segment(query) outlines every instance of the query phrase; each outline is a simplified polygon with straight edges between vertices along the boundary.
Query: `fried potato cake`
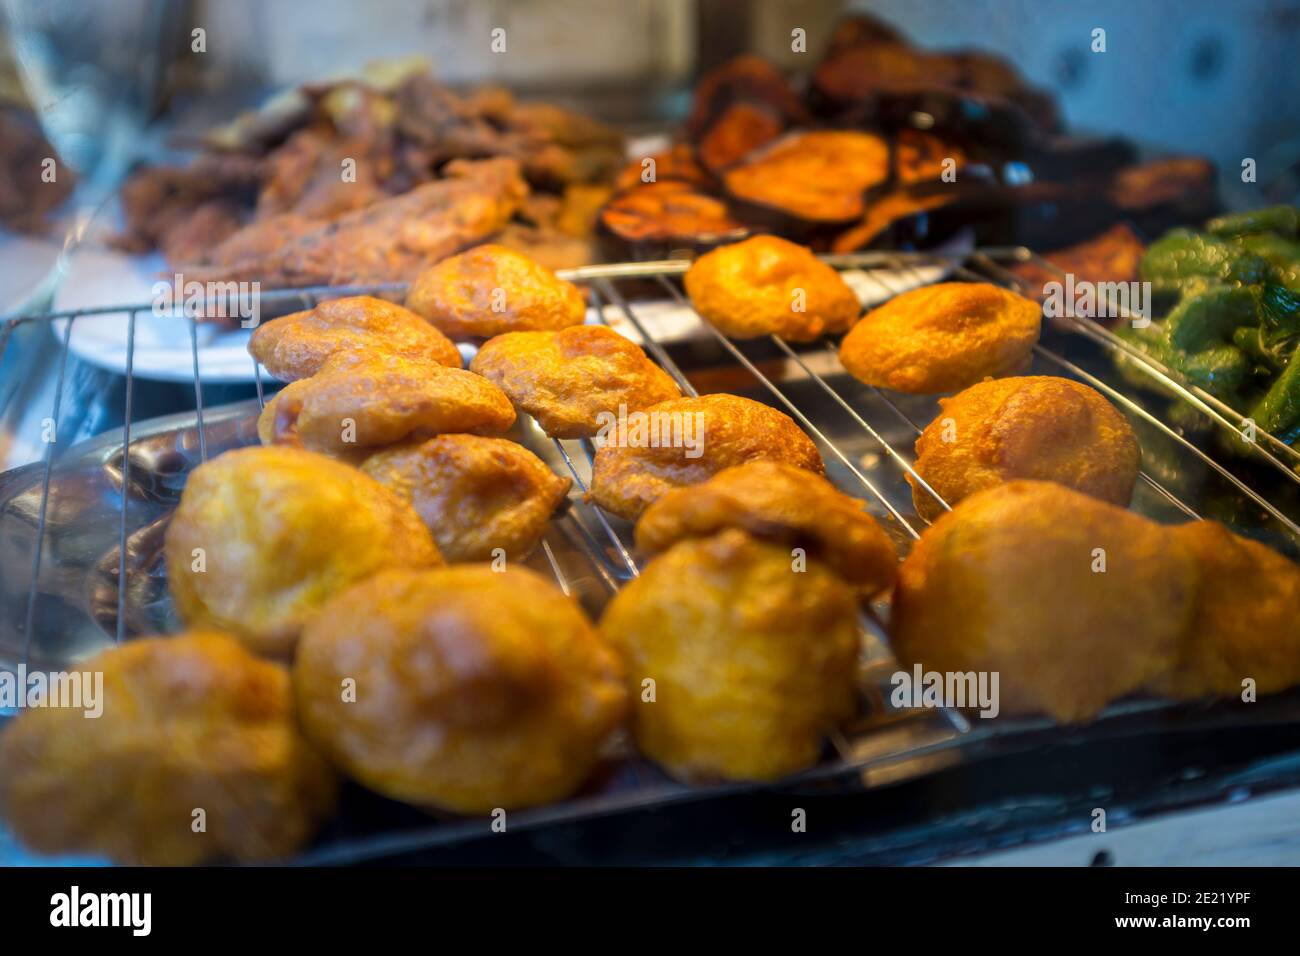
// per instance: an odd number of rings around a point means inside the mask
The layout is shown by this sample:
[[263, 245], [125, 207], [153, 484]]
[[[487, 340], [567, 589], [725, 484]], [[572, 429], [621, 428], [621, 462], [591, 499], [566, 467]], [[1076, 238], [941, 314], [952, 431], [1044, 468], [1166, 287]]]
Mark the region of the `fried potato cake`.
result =
[[612, 428], [596, 454], [592, 471], [591, 496], [603, 510], [635, 521], [648, 506], [675, 487], [700, 483], [723, 469], [754, 460], [780, 461], [822, 475], [826, 468], [813, 442], [791, 418], [765, 404], [730, 394], [720, 393], [668, 400], [652, 406]]
[[891, 644], [903, 667], [943, 673], [998, 673], [1001, 714], [1047, 714], [1064, 723], [1089, 720], [1114, 700], [1142, 689], [1173, 666], [1194, 613], [1199, 575], [1194, 556], [1186, 545], [1159, 524], [1056, 483], [1016, 480], [975, 493], [927, 528], [900, 567], [889, 626]]
[[824, 737], [856, 712], [856, 662], [859, 646], [856, 596], [851, 588], [817, 560], [797, 572], [788, 547], [755, 539], [733, 527], [711, 538], [682, 540], [654, 559], [610, 601], [600, 623], [601, 634], [624, 656], [633, 710], [633, 731], [639, 750], [680, 779], [773, 780], [811, 765], [819, 758]]
[[788, 134], [745, 158], [744, 162], [729, 169], [722, 177], [726, 191], [735, 199], [777, 212], [796, 221], [818, 224], [847, 222], [862, 217], [865, 207], [864, 192], [887, 181], [890, 172], [888, 143], [874, 134], [852, 130], [803, 130]]
[[720, 471], [702, 483], [672, 490], [648, 507], [634, 527], [637, 546], [649, 553], [664, 551], [681, 539], [710, 536], [729, 527], [741, 528], [754, 537], [805, 550], [807, 557], [823, 562], [868, 599], [894, 584], [899, 555], [888, 535], [863, 508], [863, 502], [845, 495], [827, 480], [804, 469], [776, 461], [753, 461]]
[[336, 355], [314, 376], [289, 384], [264, 407], [258, 422], [259, 437], [266, 444], [292, 445], [352, 460], [362, 451], [451, 432], [498, 434], [508, 429], [516, 419], [514, 409], [506, 395], [488, 380], [469, 371], [384, 353], [363, 356]]
[[1177, 666], [1167, 678], [1156, 682], [1155, 690], [1182, 698], [1207, 696], [1242, 697], [1244, 679], [1254, 680], [1257, 694], [1275, 693], [1300, 683], [1300, 566], [1260, 543], [1236, 535], [1215, 521], [1196, 521], [1170, 528], [1173, 537], [1192, 551], [1201, 568], [1201, 585], [1196, 594], [1195, 613]]
[[556, 331], [511, 332], [487, 340], [471, 363], [470, 369], [493, 382], [504, 391], [517, 408], [535, 417], [547, 435], [561, 439], [596, 436], [609, 417], [617, 418], [620, 408], [632, 412], [680, 396], [680, 390], [670, 375], [649, 359], [638, 345], [606, 326], [582, 325]]
[[[1049, 376], [1031, 376], [986, 380], [940, 402], [941, 411], [916, 440], [915, 471], [951, 506], [978, 490], [1016, 478], [1053, 481], [1116, 505], [1127, 506], [1139, 472], [1141, 451], [1128, 420], [1097, 391], [1077, 381]], [[909, 474], [917, 514], [932, 520], [944, 511], [938, 501]]]
[[290, 314], [260, 325], [252, 333], [248, 347], [250, 354], [278, 379], [289, 382], [315, 375], [330, 357], [339, 352], [367, 354], [381, 351], [455, 368], [462, 367], [460, 352], [448, 338], [417, 315], [402, 306], [369, 296], [353, 296], [324, 302], [313, 309]]
[[[366, 786], [391, 798], [424, 807], [472, 814], [542, 804], [569, 796], [591, 775], [611, 734], [626, 718], [627, 698], [621, 666], [576, 603], [535, 573], [518, 567], [495, 573], [488, 565], [467, 565], [424, 572], [392, 571], [377, 575], [341, 594], [305, 632], [294, 664], [293, 678], [303, 728], [343, 770]], [[339, 688], [346, 679], [355, 680], [356, 700], [344, 700]]]
[[572, 479], [558, 477], [538, 456], [511, 440], [450, 433], [419, 443], [382, 450], [365, 460], [361, 470], [410, 501], [433, 535], [441, 553], [449, 562], [490, 561], [499, 548], [509, 560], [523, 559], [538, 543], [554, 510], [566, 498]]
[[[43, 853], [87, 853], [107, 856], [120, 864], [173, 866], [225, 861], [249, 862], [282, 859], [304, 846], [336, 803], [337, 779], [325, 761], [296, 727], [289, 674], [282, 667], [256, 658], [229, 636], [211, 632], [191, 632], [176, 636], [141, 638], [109, 649], [77, 667], [103, 676], [98, 718], [88, 720], [83, 709], [63, 707], [25, 708], [0, 735], [0, 811], [23, 843]], [[195, 808], [204, 811], [204, 828], [195, 829]]]
[[199, 466], [190, 475], [165, 535], [168, 582], [179, 615], [189, 627], [228, 630], [257, 652], [290, 656], [301, 628], [335, 592], [382, 569], [393, 567], [423, 567], [443, 562], [432, 537], [414, 509], [388, 488], [352, 467], [301, 449], [281, 447], [254, 447], [231, 450]]
[[584, 323], [586, 307], [581, 291], [523, 254], [499, 244], [484, 244], [442, 261], [421, 273], [411, 286], [406, 303], [409, 308], [454, 339], [485, 338], [513, 331], [555, 330]]
[[1041, 310], [1038, 304], [994, 284], [953, 282], [922, 287], [897, 296], [864, 316], [844, 338], [838, 355], [848, 373], [867, 384], [917, 394], [957, 391], [987, 378], [1011, 374], [1026, 369], [1040, 332]]
[[794, 342], [805, 342], [847, 331], [860, 314], [859, 299], [834, 268], [818, 260], [811, 250], [775, 236], [761, 235], [730, 245], [723, 246], [696, 259], [683, 279], [694, 309], [721, 332], [739, 338], [754, 338], [766, 335], [777, 335]]

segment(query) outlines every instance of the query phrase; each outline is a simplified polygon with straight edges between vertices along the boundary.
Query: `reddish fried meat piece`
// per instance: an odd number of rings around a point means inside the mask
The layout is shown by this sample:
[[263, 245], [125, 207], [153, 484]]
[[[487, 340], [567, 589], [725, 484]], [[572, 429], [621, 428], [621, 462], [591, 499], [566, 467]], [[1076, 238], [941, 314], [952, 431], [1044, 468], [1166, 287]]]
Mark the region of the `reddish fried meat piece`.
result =
[[411, 280], [423, 269], [445, 257], [484, 240], [507, 224], [528, 190], [513, 159], [453, 162], [446, 168], [446, 178], [419, 187], [404, 195], [382, 200], [328, 222], [311, 221], [289, 214], [255, 222], [216, 247], [209, 261], [188, 271], [196, 280], [259, 281], [268, 286], [340, 285]]
[[[288, 212], [312, 219], [326, 219], [364, 206], [385, 195], [377, 179], [385, 171], [365, 142], [352, 139], [340, 139], [328, 131], [316, 128], [307, 128], [296, 132], [266, 159], [264, 179], [257, 200], [257, 217], [262, 218]], [[347, 178], [343, 176], [348, 169], [353, 174]]]
[[[647, 183], [676, 180], [698, 187], [707, 187], [710, 181], [709, 175], [697, 162], [694, 149], [688, 144], [678, 143], [666, 151], [647, 157], [635, 159], [626, 165], [619, 173], [616, 182], [616, 188], [620, 191], [630, 190]], [[648, 165], [646, 159], [653, 160], [653, 165]]]
[[776, 139], [784, 131], [784, 123], [776, 113], [764, 106], [741, 102], [732, 105], [715, 120], [699, 143], [700, 160], [706, 168], [715, 173], [733, 165], [758, 148]]
[[[1110, 197], [1121, 210], [1140, 211], [1164, 205], [1187, 205], [1197, 208], [1214, 206], [1215, 174], [1213, 165], [1201, 157], [1175, 156], [1128, 167], [1117, 174], [1109, 190]], [[1196, 221], [1211, 213], [1188, 216], [1188, 221]]]
[[1144, 244], [1127, 224], [1119, 223], [1099, 235], [1071, 246], [1042, 255], [1056, 269], [1046, 268], [1033, 261], [1018, 264], [1011, 270], [1027, 282], [1029, 295], [1040, 294], [1045, 283], [1061, 281], [1061, 272], [1073, 274], [1076, 281], [1103, 282], [1127, 282], [1137, 280], [1139, 263], [1144, 251]]
[[724, 202], [694, 190], [684, 182], [663, 181], [644, 184], [621, 194], [609, 202], [600, 214], [601, 224], [617, 237], [632, 243], [680, 240], [709, 243], [731, 238], [742, 238], [746, 230], [744, 225], [732, 216]]
[[697, 85], [686, 125], [687, 136], [696, 142], [705, 136], [715, 119], [737, 102], [764, 106], [787, 125], [807, 122], [809, 118], [806, 108], [779, 71], [772, 64], [758, 56], [747, 55], [735, 58], [706, 74]]
[[[260, 160], [240, 154], [222, 154], [201, 157], [188, 167], [146, 167], [134, 173], [122, 187], [121, 196], [127, 230], [115, 240], [118, 246], [132, 252], [144, 252], [156, 248], [163, 250], [173, 264], [188, 261], [199, 251], [207, 249], [226, 238], [242, 223], [256, 193], [260, 175]], [[181, 258], [171, 258], [172, 251], [180, 254]]]

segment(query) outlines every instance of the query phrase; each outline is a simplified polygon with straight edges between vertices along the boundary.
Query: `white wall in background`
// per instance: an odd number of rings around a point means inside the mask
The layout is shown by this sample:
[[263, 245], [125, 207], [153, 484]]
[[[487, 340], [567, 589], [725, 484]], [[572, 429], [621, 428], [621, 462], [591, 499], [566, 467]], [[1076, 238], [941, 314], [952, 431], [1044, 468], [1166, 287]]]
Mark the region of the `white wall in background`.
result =
[[[209, 50], [230, 62], [245, 62], [260, 69], [271, 84], [290, 84], [382, 58], [419, 55], [432, 59], [439, 76], [450, 81], [497, 81], [514, 83], [544, 77], [549, 84], [633, 79], [644, 75], [681, 76], [690, 68], [692, 0], [363, 0], [263, 0], [203, 0], [196, 15], [208, 23]], [[492, 30], [505, 29], [506, 54], [492, 52]]]

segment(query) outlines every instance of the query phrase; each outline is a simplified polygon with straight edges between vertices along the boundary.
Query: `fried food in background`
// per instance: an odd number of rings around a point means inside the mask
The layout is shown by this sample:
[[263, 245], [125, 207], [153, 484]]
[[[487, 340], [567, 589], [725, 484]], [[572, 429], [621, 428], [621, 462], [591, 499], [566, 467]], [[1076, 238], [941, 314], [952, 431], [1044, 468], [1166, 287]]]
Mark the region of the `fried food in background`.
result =
[[806, 108], [785, 77], [767, 60], [755, 55], [741, 55], [711, 70], [700, 79], [694, 91], [690, 113], [686, 121], [684, 131], [689, 139], [697, 142], [706, 138], [719, 119], [723, 117], [735, 106], [741, 104], [762, 108], [781, 119], [784, 125], [807, 123], [810, 119]]
[[[638, 157], [618, 174], [619, 193], [599, 216], [612, 258], [661, 258], [683, 249], [697, 252], [751, 231], [770, 231], [842, 253], [862, 249], [891, 231], [895, 248], [926, 247], [973, 226], [980, 245], [1027, 245], [1034, 248], [1083, 240], [1126, 219], [1147, 234], [1206, 215], [1217, 205], [1212, 166], [1201, 158], [1174, 157], [1138, 164], [1138, 149], [1124, 139], [1066, 135], [1052, 95], [1028, 85], [1010, 61], [976, 50], [930, 51], [918, 48], [886, 23], [855, 16], [842, 20], [826, 56], [808, 73], [809, 87], [804, 94], [772, 64], [756, 56], [739, 56], [710, 70], [697, 82], [690, 114], [670, 149], [655, 156], [656, 181], [649, 182], [645, 157]], [[1012, 167], [1030, 171], [1028, 181], [1005, 185], [984, 172]], [[951, 159], [962, 172], [959, 183], [940, 183]], [[928, 121], [926, 130], [915, 128], [918, 115]]]
[[668, 400], [643, 410], [643, 416], [614, 427], [594, 457], [590, 495], [601, 508], [632, 521], [638, 518], [646, 508], [673, 488], [700, 483], [723, 469], [754, 460], [780, 461], [822, 475], [825, 467], [814, 443], [791, 418], [767, 405], [737, 396], [722, 393]]
[[960, 144], [922, 130], [906, 128], [899, 131], [895, 139], [893, 161], [895, 176], [900, 185], [909, 186], [924, 183], [943, 182], [944, 173], [950, 172], [955, 176], [967, 163], [968, 158]]
[[349, 459], [364, 450], [456, 432], [496, 435], [509, 429], [516, 417], [508, 397], [488, 380], [469, 371], [383, 352], [367, 354], [335, 353], [314, 376], [290, 383], [267, 403], [259, 416], [258, 431], [263, 444], [290, 445]]
[[453, 368], [461, 368], [460, 353], [448, 338], [417, 315], [402, 306], [369, 296], [352, 296], [323, 302], [312, 309], [291, 314], [260, 325], [252, 332], [248, 347], [250, 354], [278, 379], [289, 382], [315, 375], [335, 352], [370, 353], [382, 351], [408, 358], [427, 360]]
[[742, 237], [748, 233], [747, 227], [732, 215], [725, 203], [697, 189], [689, 183], [675, 179], [640, 184], [614, 197], [600, 212], [600, 223], [608, 233], [637, 249], [645, 244], [682, 243], [705, 246]]
[[72, 193], [76, 183], [76, 176], [69, 163], [57, 163], [55, 179], [46, 178], [46, 163], [59, 155], [46, 137], [37, 114], [24, 104], [0, 96], [0, 224], [19, 232], [44, 233], [51, 227], [50, 216]]
[[1073, 274], [1076, 283], [1086, 281], [1095, 283], [1136, 281], [1139, 276], [1139, 265], [1145, 249], [1144, 244], [1126, 223], [1118, 223], [1099, 235], [1074, 245], [1041, 254], [1053, 268], [1046, 268], [1033, 261], [1018, 263], [1011, 267], [1011, 271], [1027, 282], [1029, 294], [1037, 297], [1044, 295], [1043, 287], [1050, 283], [1063, 281], [1062, 273]]
[[[0, 811], [22, 842], [43, 853], [104, 854], [120, 864], [167, 866], [229, 861], [250, 862], [283, 859], [303, 847], [335, 805], [338, 781], [322, 756], [303, 738], [295, 720], [289, 675], [282, 667], [257, 659], [232, 638], [215, 632], [191, 632], [176, 636], [140, 638], [112, 648], [78, 666], [102, 675], [101, 716], [87, 720], [82, 709], [55, 707], [24, 709], [0, 735]], [[195, 830], [194, 808], [203, 808], [205, 827]]]
[[1196, 521], [1170, 528], [1172, 538], [1190, 549], [1201, 567], [1201, 584], [1196, 596], [1195, 613], [1175, 671], [1156, 683], [1155, 690], [1185, 699], [1206, 696], [1241, 697], [1245, 678], [1253, 679], [1257, 694], [1275, 693], [1300, 683], [1300, 576], [1300, 567], [1266, 546], [1234, 534], [1218, 522]]
[[957, 391], [989, 377], [1015, 373], [1027, 367], [1040, 331], [1041, 311], [1039, 305], [1007, 290], [988, 283], [947, 282], [920, 288], [897, 296], [865, 315], [844, 339], [838, 356], [848, 373], [868, 384], [916, 394]]
[[1202, 156], [1169, 156], [1130, 166], [1119, 171], [1108, 185], [1108, 197], [1122, 214], [1137, 222], [1138, 226], [1149, 235], [1155, 235], [1167, 229], [1201, 221], [1220, 211], [1216, 188], [1216, 170], [1213, 164]]
[[775, 140], [790, 126], [808, 124], [811, 119], [806, 108], [787, 80], [775, 66], [758, 56], [741, 55], [707, 72], [696, 85], [689, 114], [683, 131], [701, 165], [716, 176], [759, 148]]
[[605, 325], [582, 325], [556, 331], [512, 332], [489, 339], [480, 349], [469, 368], [499, 386], [519, 409], [535, 417], [547, 435], [560, 438], [591, 437], [602, 429], [602, 414], [617, 416], [620, 410], [637, 411], [682, 394], [671, 376], [648, 358], [639, 346]]
[[[328, 223], [344, 213], [403, 194], [436, 180], [453, 160], [503, 157], [518, 164], [532, 189], [560, 194], [573, 186], [610, 181], [624, 159], [621, 134], [605, 125], [548, 104], [521, 102], [504, 89], [486, 87], [460, 95], [435, 81], [422, 62], [387, 61], [368, 68], [360, 78], [308, 85], [270, 100], [260, 111], [244, 115], [202, 138], [199, 155], [186, 167], [144, 167], [133, 174], [121, 191], [128, 227], [118, 244], [138, 253], [160, 248], [173, 266], [204, 261], [205, 253], [239, 231], [259, 232], [268, 218], [288, 216], [297, 223]], [[342, 160], [355, 160], [355, 181], [345, 181], [339, 173]]]
[[891, 646], [905, 669], [918, 665], [928, 672], [998, 672], [1001, 714], [1047, 714], [1062, 722], [1088, 721], [1112, 701], [1145, 688], [1175, 665], [1195, 612], [1199, 574], [1193, 551], [1159, 524], [1054, 483], [1015, 480], [971, 495], [927, 529], [899, 568], [889, 627]]
[[593, 233], [598, 212], [613, 193], [612, 187], [601, 184], [575, 184], [567, 187], [562, 196], [534, 192], [525, 201], [513, 221], [492, 237], [493, 242], [521, 253], [549, 270], [578, 268], [598, 260]]
[[[818, 759], [825, 736], [854, 714], [856, 707], [856, 660], [859, 648], [856, 595], [833, 572], [813, 559], [802, 572], [794, 570], [789, 547], [755, 539], [735, 528], [713, 537], [680, 541], [654, 559], [610, 601], [600, 622], [601, 633], [624, 657], [633, 710], [633, 730], [639, 750], [680, 779], [772, 780], [808, 767]], [[643, 681], [654, 680], [655, 699], [645, 701]]]
[[[1042, 133], [1058, 132], [1060, 121], [1051, 95], [1027, 85], [1014, 66], [999, 57], [978, 51], [930, 51], [917, 48], [891, 26], [874, 18], [856, 16], [841, 22], [829, 51], [812, 75], [812, 100], [825, 112], [840, 112], [869, 124], [875, 119], [885, 93], [923, 94], [935, 100], [962, 96], [971, 105], [966, 112], [977, 117], [1011, 106]], [[981, 103], [987, 104], [982, 111], [972, 107]]]
[[727, 528], [740, 528], [756, 538], [806, 550], [808, 558], [820, 561], [870, 599], [893, 584], [899, 559], [892, 541], [859, 500], [846, 496], [827, 480], [804, 469], [774, 461], [755, 461], [722, 470], [702, 483], [671, 490], [646, 509], [634, 528], [638, 547], [650, 553], [664, 551], [681, 539], [707, 537]]
[[727, 193], [734, 198], [797, 220], [816, 224], [849, 222], [862, 216], [865, 209], [863, 192], [882, 183], [889, 177], [889, 149], [886, 142], [873, 134], [849, 130], [812, 130], [790, 134], [764, 148], [724, 174], [723, 180]]
[[926, 213], [956, 204], [960, 198], [959, 192], [952, 188], [937, 190], [932, 187], [923, 190], [914, 187], [890, 191], [868, 203], [863, 218], [857, 223], [835, 237], [831, 244], [831, 252], [846, 253], [864, 248], [888, 231], [910, 217], [920, 217]]
[[695, 260], [684, 277], [684, 285], [697, 312], [725, 334], [747, 339], [772, 334], [797, 342], [813, 341], [823, 335], [846, 332], [859, 315], [860, 305], [856, 295], [833, 268], [818, 260], [809, 249], [771, 235], [761, 235], [717, 249]]
[[739, 102], [727, 108], [715, 121], [699, 142], [698, 150], [701, 164], [716, 175], [745, 158], [749, 154], [779, 137], [785, 129], [785, 123], [776, 112], [762, 105]]
[[514, 159], [493, 159], [476, 161], [458, 160], [447, 165], [442, 178], [419, 186], [406, 193], [377, 201], [327, 220], [311, 219], [292, 212], [259, 219], [212, 248], [201, 262], [178, 265], [194, 281], [257, 281], [268, 287], [292, 287], [412, 281], [430, 264], [489, 238], [507, 224], [528, 192]]
[[676, 143], [663, 152], [632, 160], [621, 170], [616, 180], [616, 189], [621, 192], [657, 182], [677, 181], [696, 187], [707, 187], [711, 181], [709, 174], [696, 161], [693, 148], [687, 143]]
[[366, 459], [361, 470], [410, 501], [432, 534], [442, 555], [450, 562], [490, 561], [499, 548], [509, 560], [522, 560], [538, 543], [554, 510], [566, 497], [572, 480], [558, 477], [536, 455], [513, 441], [462, 434], [447, 434], [419, 443], [383, 450]]
[[[941, 410], [916, 440], [915, 472], [951, 506], [980, 490], [1014, 479], [1052, 481], [1118, 506], [1127, 506], [1140, 469], [1141, 451], [1128, 420], [1097, 391], [1077, 381], [1050, 376], [1032, 376], [987, 380], [939, 402]], [[927, 519], [937, 518], [945, 509], [908, 473], [917, 513]]]
[[485, 338], [511, 331], [554, 330], [583, 323], [586, 306], [580, 289], [520, 253], [496, 244], [485, 244], [445, 260], [419, 274], [410, 288], [406, 306], [453, 338]]
[[[616, 655], [603, 643], [577, 604], [533, 572], [518, 568], [498, 572], [482, 564], [419, 572], [398, 571], [376, 575], [339, 596], [303, 634], [292, 675], [304, 729], [346, 773], [378, 793], [423, 807], [477, 813], [542, 804], [569, 796], [591, 775], [612, 732], [624, 721], [628, 704], [623, 674]], [[341, 682], [356, 680], [356, 701], [341, 700]]]
[[426, 567], [442, 560], [428, 531], [413, 508], [385, 486], [349, 466], [298, 448], [254, 447], [231, 450], [199, 466], [191, 473], [166, 533], [165, 545], [168, 581], [179, 617], [190, 627], [228, 630], [256, 652], [289, 657], [301, 628], [335, 592], [386, 567]]

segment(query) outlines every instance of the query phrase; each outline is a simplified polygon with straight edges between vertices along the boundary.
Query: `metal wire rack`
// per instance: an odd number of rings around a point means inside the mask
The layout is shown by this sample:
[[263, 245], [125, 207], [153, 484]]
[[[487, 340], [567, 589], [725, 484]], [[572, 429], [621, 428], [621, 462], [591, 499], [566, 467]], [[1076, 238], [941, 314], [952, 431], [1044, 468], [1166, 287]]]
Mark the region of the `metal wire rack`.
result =
[[[907, 447], [934, 413], [933, 400], [895, 394], [853, 381], [839, 367], [836, 342], [796, 346], [781, 338], [738, 343], [697, 317], [705, 341], [684, 346], [658, 341], [633, 292], [648, 284], [687, 311], [691, 307], [678, 282], [690, 263], [673, 260], [584, 267], [559, 274], [588, 288], [598, 317], [617, 313], [688, 396], [698, 394], [702, 368], [744, 373], [751, 391], [790, 414], [821, 446], [831, 479], [866, 502], [905, 549], [926, 527], [911, 507], [907, 476], [946, 509], [950, 506], [916, 473]], [[1076, 378], [1101, 391], [1129, 416], [1144, 438], [1144, 456], [1163, 443], [1185, 467], [1143, 466], [1141, 508], [1169, 521], [1201, 517], [1215, 487], [1248, 515], [1246, 530], [1295, 550], [1300, 527], [1277, 498], [1300, 488], [1300, 454], [1271, 438], [1225, 450], [1213, 435], [1238, 437], [1243, 417], [1158, 365], [1092, 320], [1066, 319], [1034, 349], [1045, 370]], [[217, 450], [257, 440], [249, 425], [267, 399], [262, 370], [251, 358], [256, 402], [216, 409], [205, 407], [196, 316], [177, 316], [189, 324], [195, 411], [156, 422], [132, 422], [136, 320], [153, 306], [135, 304], [22, 317], [0, 329], [0, 359], [16, 324], [65, 318], [51, 420], [57, 430], [72, 327], [83, 316], [122, 315], [127, 329], [123, 428], [88, 445], [78, 461], [104, 469], [118, 499], [110, 547], [86, 573], [100, 582], [85, 614], [105, 640], [123, 641], [141, 630], [133, 580], [158, 576], [157, 546], [168, 509], [163, 484], [175, 495], [187, 471]], [[958, 711], [897, 709], [888, 702], [889, 676], [898, 668], [888, 649], [883, 604], [862, 611], [861, 718], [830, 740], [831, 750], [820, 765], [781, 784], [795, 788], [830, 778], [860, 786], [922, 772], [990, 746], [1015, 749], [1052, 726], [1041, 720], [972, 721]], [[585, 501], [595, 449], [589, 440], [544, 439], [534, 425], [527, 438], [550, 445], [546, 459], [580, 491], [551, 525], [536, 556], [564, 592], [596, 606], [642, 569], [626, 523]], [[17, 634], [19, 653], [8, 655], [30, 665], [38, 642], [45, 663], [81, 653], [85, 647], [64, 642], [47, 649], [38, 597], [49, 578], [49, 519], [63, 506], [54, 489], [66, 458], [52, 442], [20, 481], [0, 482], [0, 533], [20, 525], [24, 532], [7, 538], [30, 544], [30, 566]], [[863, 253], [825, 257], [836, 268], [863, 270], [885, 299], [925, 283], [937, 270], [956, 279], [1021, 285], [1008, 265], [1038, 259], [1026, 249], [985, 249], [960, 258], [908, 253]], [[512, 817], [513, 825], [532, 825], [745, 789], [739, 785], [687, 788], [623, 749], [612, 773], [579, 798]], [[482, 820], [448, 819], [431, 824], [423, 815], [398, 827], [344, 827], [303, 858], [310, 863], [349, 860], [444, 843], [481, 833]], [[1110, 371], [1116, 359], [1126, 360], [1158, 390], [1203, 415], [1209, 431], [1190, 437], [1150, 408], [1142, 395], [1113, 381]], [[309, 308], [323, 300], [350, 294], [400, 295], [403, 285], [279, 290], [262, 293], [262, 307]], [[1112, 707], [1098, 724], [1130, 725], [1152, 711], [1172, 709], [1160, 701], [1134, 700]], [[169, 449], [182, 449], [181, 461], [137, 456], [137, 449], [161, 439]], [[1203, 707], [1184, 714], [1187, 719], [1242, 719]], [[0, 666], [13, 646], [0, 639]], [[1252, 719], [1271, 719], [1263, 708]]]

